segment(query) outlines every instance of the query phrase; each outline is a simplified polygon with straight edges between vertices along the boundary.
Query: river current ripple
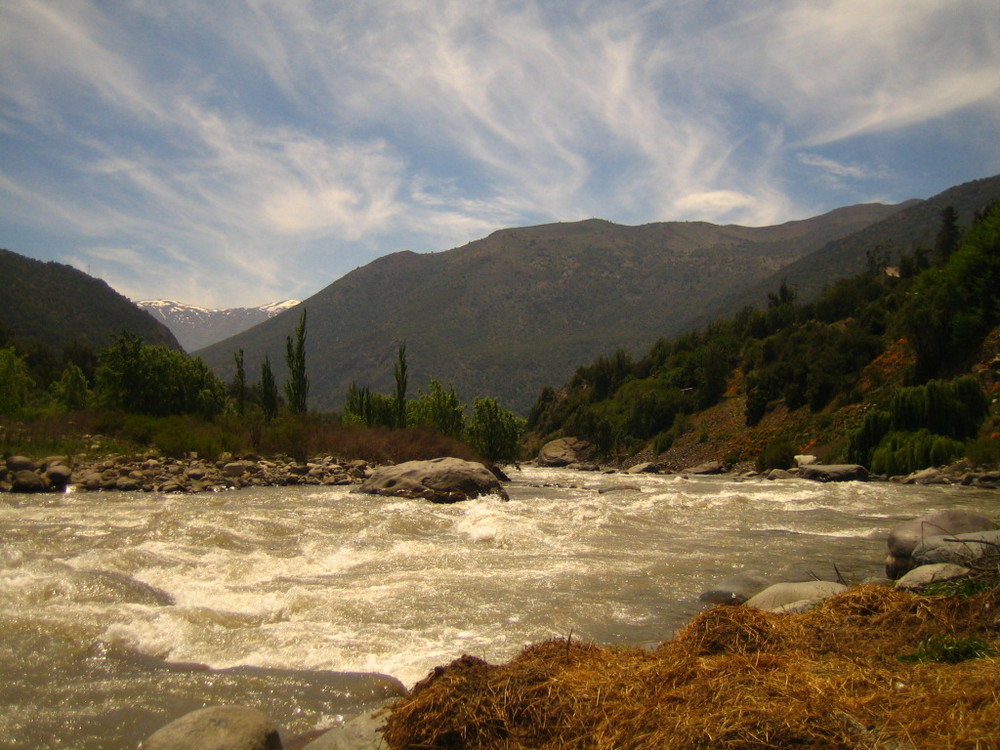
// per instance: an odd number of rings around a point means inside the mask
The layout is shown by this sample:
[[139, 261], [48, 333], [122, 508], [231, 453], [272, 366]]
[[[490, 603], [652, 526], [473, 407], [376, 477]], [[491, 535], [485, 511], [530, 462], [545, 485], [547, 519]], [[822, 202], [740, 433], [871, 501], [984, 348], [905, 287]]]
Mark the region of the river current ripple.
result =
[[492, 662], [506, 661], [528, 643], [565, 636], [607, 644], [651, 646], [667, 639], [703, 606], [697, 597], [715, 581], [743, 570], [757, 570], [776, 581], [841, 575], [855, 582], [881, 574], [887, 532], [903, 520], [949, 506], [995, 515], [997, 492], [955, 487], [917, 487], [878, 483], [825, 484], [704, 477], [603, 475], [527, 467], [513, 473], [509, 503], [492, 496], [448, 506], [354, 494], [347, 488], [259, 488], [209, 495], [102, 493], [0, 497], [0, 745], [28, 748], [129, 748], [172, 717], [207, 704], [240, 703], [256, 705], [293, 731], [323, 728], [376, 705], [339, 672], [377, 672], [394, 676], [410, 687], [434, 667], [468, 652]]

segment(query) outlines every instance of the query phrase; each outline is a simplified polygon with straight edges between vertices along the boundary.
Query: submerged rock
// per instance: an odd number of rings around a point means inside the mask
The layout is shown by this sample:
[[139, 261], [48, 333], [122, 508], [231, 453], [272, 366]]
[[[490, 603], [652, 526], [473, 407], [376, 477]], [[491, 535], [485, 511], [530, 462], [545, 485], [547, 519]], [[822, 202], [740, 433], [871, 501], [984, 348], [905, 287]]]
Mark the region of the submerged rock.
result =
[[739, 573], [716, 582], [707, 590], [700, 595], [700, 601], [717, 604], [729, 604], [733, 605], [743, 603], [767, 587], [768, 581], [764, 574], [758, 571], [750, 570]]
[[423, 461], [410, 461], [376, 470], [371, 477], [361, 484], [354, 492], [397, 497], [420, 498], [439, 503], [449, 503], [471, 499], [483, 495], [495, 494], [507, 500], [507, 494], [494, 474], [482, 464], [451, 457], [446, 457]]

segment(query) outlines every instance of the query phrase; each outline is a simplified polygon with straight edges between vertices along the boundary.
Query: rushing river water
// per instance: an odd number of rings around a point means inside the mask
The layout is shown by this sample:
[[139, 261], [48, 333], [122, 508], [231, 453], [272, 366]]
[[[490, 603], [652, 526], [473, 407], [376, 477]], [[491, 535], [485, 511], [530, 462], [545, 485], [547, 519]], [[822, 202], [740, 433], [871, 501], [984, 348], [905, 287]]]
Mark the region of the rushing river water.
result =
[[713, 581], [750, 568], [777, 580], [808, 577], [860, 579], [881, 574], [887, 532], [900, 521], [944, 507], [959, 507], [993, 514], [999, 498], [995, 491], [869, 483], [826, 485], [793, 480], [735, 482], [731, 478], [601, 475], [528, 468], [514, 474], [509, 503], [492, 496], [450, 506], [348, 493], [350, 488], [268, 488], [195, 496], [119, 493], [0, 496], [0, 746], [31, 748], [131, 748], [165, 722], [207, 704], [239, 703], [257, 706], [295, 733], [324, 727], [378, 705], [386, 696], [342, 672], [376, 672], [395, 676], [409, 687], [433, 668], [467, 652], [494, 662], [505, 661], [528, 643], [566, 635], [603, 644], [652, 645], [668, 638], [703, 606], [697, 598]]

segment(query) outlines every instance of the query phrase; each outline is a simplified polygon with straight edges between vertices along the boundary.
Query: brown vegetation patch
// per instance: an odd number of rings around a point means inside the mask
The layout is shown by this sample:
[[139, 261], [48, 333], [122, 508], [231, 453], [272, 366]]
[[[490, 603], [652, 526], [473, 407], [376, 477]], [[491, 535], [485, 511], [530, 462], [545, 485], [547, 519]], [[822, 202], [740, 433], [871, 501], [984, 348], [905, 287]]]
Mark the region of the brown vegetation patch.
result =
[[958, 664], [900, 660], [927, 638], [954, 639], [973, 637], [995, 648], [998, 644], [996, 607], [1000, 600], [996, 590], [969, 597], [926, 597], [877, 586], [858, 586], [801, 615], [775, 614], [745, 607], [716, 607], [700, 614], [672, 640], [654, 650], [609, 648], [568, 640], [554, 640], [528, 647], [506, 665], [494, 666], [468, 655], [434, 672], [391, 708], [384, 735], [390, 749], [453, 748], [512, 750], [520, 748], [610, 749], [737, 748], [982, 748], [998, 746], [1000, 658], [975, 658]]

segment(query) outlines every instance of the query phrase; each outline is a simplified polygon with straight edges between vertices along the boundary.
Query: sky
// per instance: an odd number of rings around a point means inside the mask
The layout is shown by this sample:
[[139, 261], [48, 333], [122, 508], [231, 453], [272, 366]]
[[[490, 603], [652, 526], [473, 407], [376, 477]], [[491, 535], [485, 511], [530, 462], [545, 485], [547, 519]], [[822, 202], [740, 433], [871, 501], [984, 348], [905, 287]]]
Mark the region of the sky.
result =
[[764, 226], [808, 217], [848, 204], [927, 198], [956, 184], [1000, 173], [1000, 9], [993, 0], [221, 0], [5, 0], [0, 5], [0, 246], [25, 256], [68, 264], [103, 279], [133, 301], [165, 298], [208, 307], [249, 306], [312, 295], [353, 269], [396, 251], [434, 252], [460, 246], [502, 228], [597, 217], [630, 225], [674, 219]]

